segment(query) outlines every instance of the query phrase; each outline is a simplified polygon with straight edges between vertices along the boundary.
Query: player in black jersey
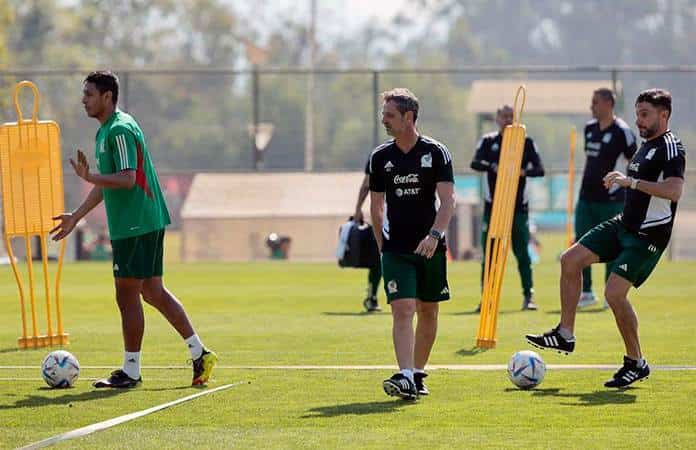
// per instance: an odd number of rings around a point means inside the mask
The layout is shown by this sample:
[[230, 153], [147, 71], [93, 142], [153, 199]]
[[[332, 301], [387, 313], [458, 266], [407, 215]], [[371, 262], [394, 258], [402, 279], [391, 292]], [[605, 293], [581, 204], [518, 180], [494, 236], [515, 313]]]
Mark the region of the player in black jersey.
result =
[[[535, 144], [531, 137], [526, 137], [523, 154], [511, 233], [511, 240], [513, 252], [516, 258], [522, 286], [523, 297], [522, 310], [534, 310], [538, 309], [533, 297], [532, 263], [528, 248], [530, 239], [528, 206], [527, 177], [544, 177], [544, 168]], [[497, 110], [496, 121], [499, 127], [499, 131], [484, 135], [478, 143], [475, 154], [470, 166], [473, 170], [486, 172], [486, 180], [484, 184], [484, 197], [485, 203], [481, 237], [482, 247], [485, 253], [486, 242], [497, 178], [497, 172], [504, 128], [513, 123], [513, 108], [507, 104]], [[482, 255], [482, 263], [481, 282], [483, 282], [485, 255]], [[476, 311], [481, 311], [479, 305]]]
[[[622, 211], [626, 190], [615, 184], [609, 190], [604, 188], [602, 180], [610, 172], [616, 170], [625, 171], [628, 163], [636, 151], [636, 139], [628, 124], [614, 115], [615, 95], [609, 88], [600, 88], [593, 92], [591, 107], [593, 119], [587, 123], [584, 130], [585, 150], [586, 159], [578, 202], [575, 211], [575, 226], [576, 242], [587, 232], [597, 225], [616, 216]], [[594, 305], [597, 301], [592, 291], [591, 267], [583, 269], [583, 279], [582, 292], [578, 306], [582, 308]], [[611, 272], [610, 264], [605, 264], [605, 283]], [[609, 307], [605, 300], [604, 307]]]
[[[388, 395], [410, 399], [430, 393], [422, 381], [426, 375], [424, 370], [436, 337], [438, 314], [438, 302], [448, 300], [450, 295], [446, 274], [446, 246], [444, 235], [454, 211], [454, 194], [452, 162], [450, 153], [444, 145], [433, 139], [419, 134], [416, 128], [419, 106], [418, 99], [408, 89], [396, 89], [383, 93], [382, 123], [393, 138], [374, 150], [370, 159], [371, 214], [377, 242], [382, 254], [382, 266], [385, 289], [393, 318], [393, 341], [400, 372], [383, 382], [383, 388]], [[414, 336], [413, 316], [417, 314], [417, 326]], [[436, 209], [436, 192], [441, 205]]]
[[614, 170], [605, 176], [603, 182], [605, 188], [609, 189], [615, 184], [627, 189], [625, 204], [622, 214], [595, 227], [561, 256], [561, 322], [555, 329], [540, 335], [526, 335], [527, 340], [534, 346], [571, 353], [575, 345], [574, 328], [576, 311], [581, 285], [581, 270], [593, 263], [612, 261], [611, 272], [605, 287], [605, 296], [613, 312], [626, 349], [623, 366], [605, 383], [606, 387], [622, 388], [647, 377], [651, 371], [641, 352], [638, 334], [638, 318], [626, 296], [631, 286], [638, 287], [646, 280], [656, 265], [670, 238], [678, 201], [683, 190], [686, 153], [681, 141], [667, 128], [671, 112], [671, 93], [661, 89], [651, 89], [641, 92], [635, 103], [636, 123], [641, 137], [645, 140], [629, 164], [627, 175]]
[[[381, 266], [381, 262], [377, 260], [377, 264], [369, 268], [368, 275], [368, 280], [367, 295], [363, 302], [363, 306], [368, 313], [381, 311], [378, 301], [377, 294], [379, 285], [382, 275]], [[365, 169], [365, 175], [362, 183], [359, 189], [355, 210], [353, 216], [354, 222], [359, 224], [364, 222], [364, 216], [362, 210], [362, 206], [369, 193], [369, 157]]]

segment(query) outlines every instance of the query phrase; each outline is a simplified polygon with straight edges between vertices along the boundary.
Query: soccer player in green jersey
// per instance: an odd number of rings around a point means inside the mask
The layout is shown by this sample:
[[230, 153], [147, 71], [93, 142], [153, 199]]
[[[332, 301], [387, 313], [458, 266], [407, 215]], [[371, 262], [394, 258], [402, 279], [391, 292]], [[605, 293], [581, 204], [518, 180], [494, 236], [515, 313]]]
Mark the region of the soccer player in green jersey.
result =
[[193, 365], [193, 385], [206, 384], [217, 361], [216, 354], [205, 348], [195, 332], [181, 302], [163, 285], [163, 244], [165, 227], [171, 222], [154, 167], [141, 129], [133, 117], [117, 108], [119, 86], [117, 77], [109, 71], [91, 72], [84, 80], [82, 102], [88, 116], [97, 119], [101, 125], [96, 135], [95, 154], [99, 175], [91, 171], [84, 153], [78, 149], [76, 161], [71, 158], [70, 163], [78, 176], [94, 186], [87, 197], [75, 211], [55, 217], [61, 221], [51, 232], [55, 241], [66, 238], [83, 217], [103, 200], [105, 205], [113, 254], [113, 273], [115, 278], [116, 298], [121, 315], [125, 352], [123, 366], [108, 377], [93, 383], [96, 388], [125, 388], [137, 386], [142, 380], [140, 372], [140, 356], [144, 327], [144, 318], [141, 297], [160, 312], [184, 339], [190, 351]]

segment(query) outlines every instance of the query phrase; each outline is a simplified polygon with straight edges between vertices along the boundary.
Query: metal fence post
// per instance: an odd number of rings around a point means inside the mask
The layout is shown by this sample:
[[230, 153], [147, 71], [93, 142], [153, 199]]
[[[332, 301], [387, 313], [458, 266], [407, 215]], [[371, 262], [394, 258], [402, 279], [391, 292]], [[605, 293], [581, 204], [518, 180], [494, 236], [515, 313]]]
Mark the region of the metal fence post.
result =
[[378, 146], [379, 136], [379, 104], [378, 100], [379, 84], [379, 72], [375, 70], [372, 74], [372, 93], [373, 115], [373, 148], [376, 148]]

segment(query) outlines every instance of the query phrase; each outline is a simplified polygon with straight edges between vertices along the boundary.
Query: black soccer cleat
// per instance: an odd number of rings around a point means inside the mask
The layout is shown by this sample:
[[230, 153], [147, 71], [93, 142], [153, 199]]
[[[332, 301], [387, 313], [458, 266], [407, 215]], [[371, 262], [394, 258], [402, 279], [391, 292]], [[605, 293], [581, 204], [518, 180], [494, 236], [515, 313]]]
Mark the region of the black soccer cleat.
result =
[[363, 306], [368, 313], [377, 312], [381, 311], [381, 309], [379, 305], [376, 297], [367, 297], [363, 302]]
[[93, 383], [94, 388], [131, 388], [135, 387], [142, 382], [142, 377], [139, 377], [137, 380], [129, 377], [123, 370], [119, 369], [112, 372], [108, 378], [98, 380]]
[[549, 349], [558, 351], [560, 353], [568, 354], [574, 352], [575, 338], [568, 340], [562, 337], [559, 331], [559, 325], [552, 330], [541, 335], [528, 334], [525, 336], [528, 343], [540, 349]]
[[417, 372], [419, 373], [414, 373], [414, 380], [415, 386], [419, 396], [426, 396], [430, 394], [428, 387], [424, 384], [423, 380], [428, 376], [426, 373], [421, 373]]
[[604, 383], [604, 386], [610, 388], [625, 388], [637, 381], [642, 381], [648, 378], [650, 373], [650, 369], [646, 361], [642, 367], [638, 367], [638, 361], [632, 359], [624, 355], [624, 362], [622, 367], [615, 373], [611, 379]]
[[383, 389], [387, 395], [399, 397], [406, 400], [415, 400], [418, 396], [418, 392], [414, 383], [401, 373], [396, 373], [390, 378], [383, 381]]

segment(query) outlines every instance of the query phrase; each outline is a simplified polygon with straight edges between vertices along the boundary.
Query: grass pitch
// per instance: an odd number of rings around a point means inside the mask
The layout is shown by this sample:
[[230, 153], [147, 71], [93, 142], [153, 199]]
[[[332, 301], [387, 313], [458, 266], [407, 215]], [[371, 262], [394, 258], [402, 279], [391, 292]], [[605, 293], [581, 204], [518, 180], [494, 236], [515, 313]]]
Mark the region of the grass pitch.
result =
[[[696, 447], [696, 414], [691, 404], [696, 395], [696, 371], [654, 371], [649, 380], [625, 391], [606, 390], [602, 385], [612, 370], [548, 370], [543, 384], [532, 391], [518, 391], [508, 381], [504, 370], [482, 372], [435, 370], [427, 380], [433, 395], [412, 403], [385, 397], [380, 383], [392, 370], [313, 370], [235, 369], [222, 367], [215, 372], [211, 387], [244, 380], [245, 384], [58, 446], [64, 448], [184, 448], [192, 446], [211, 448], [391, 448], [405, 445], [432, 448], [538, 448], [561, 447], [575, 448]], [[389, 313], [369, 315], [360, 312], [367, 271], [338, 269], [335, 264], [266, 262], [242, 264], [168, 264], [165, 279], [168, 285], [184, 303], [204, 343], [219, 353], [221, 366], [330, 365], [393, 365]], [[17, 351], [15, 346], [20, 327], [16, 285], [8, 267], [0, 269], [0, 300], [5, 308], [0, 323], [0, 448], [13, 448], [79, 427], [164, 403], [200, 391], [189, 386], [191, 371], [183, 368], [156, 369], [152, 366], [184, 366], [189, 356], [180, 338], [155, 311], [146, 306], [146, 332], [143, 349], [143, 386], [131, 391], [94, 391], [89, 379], [106, 375], [111, 368], [83, 368], [75, 389], [49, 390], [40, 378], [39, 365], [47, 350]], [[503, 293], [497, 349], [481, 352], [473, 348], [478, 316], [471, 312], [478, 302], [479, 265], [470, 261], [451, 264], [449, 277], [454, 300], [442, 304], [439, 336], [431, 360], [431, 364], [505, 364], [514, 351], [527, 348], [522, 334], [550, 329], [558, 321], [558, 253], [561, 237], [548, 234], [542, 263], [534, 267], [536, 296], [541, 311], [520, 312], [521, 296], [514, 257], [510, 257]], [[695, 366], [693, 279], [696, 263], [662, 261], [644, 287], [630, 294], [641, 321], [642, 345], [651, 365]], [[113, 283], [108, 263], [66, 264], [63, 288], [66, 330], [71, 334], [70, 349], [84, 366], [118, 367], [123, 353], [118, 311], [113, 298]], [[576, 352], [569, 357], [541, 351], [546, 364], [620, 364], [623, 347], [610, 312], [596, 309], [578, 314]], [[595, 280], [602, 279], [601, 270], [596, 269]], [[29, 366], [20, 370], [7, 366]]]

